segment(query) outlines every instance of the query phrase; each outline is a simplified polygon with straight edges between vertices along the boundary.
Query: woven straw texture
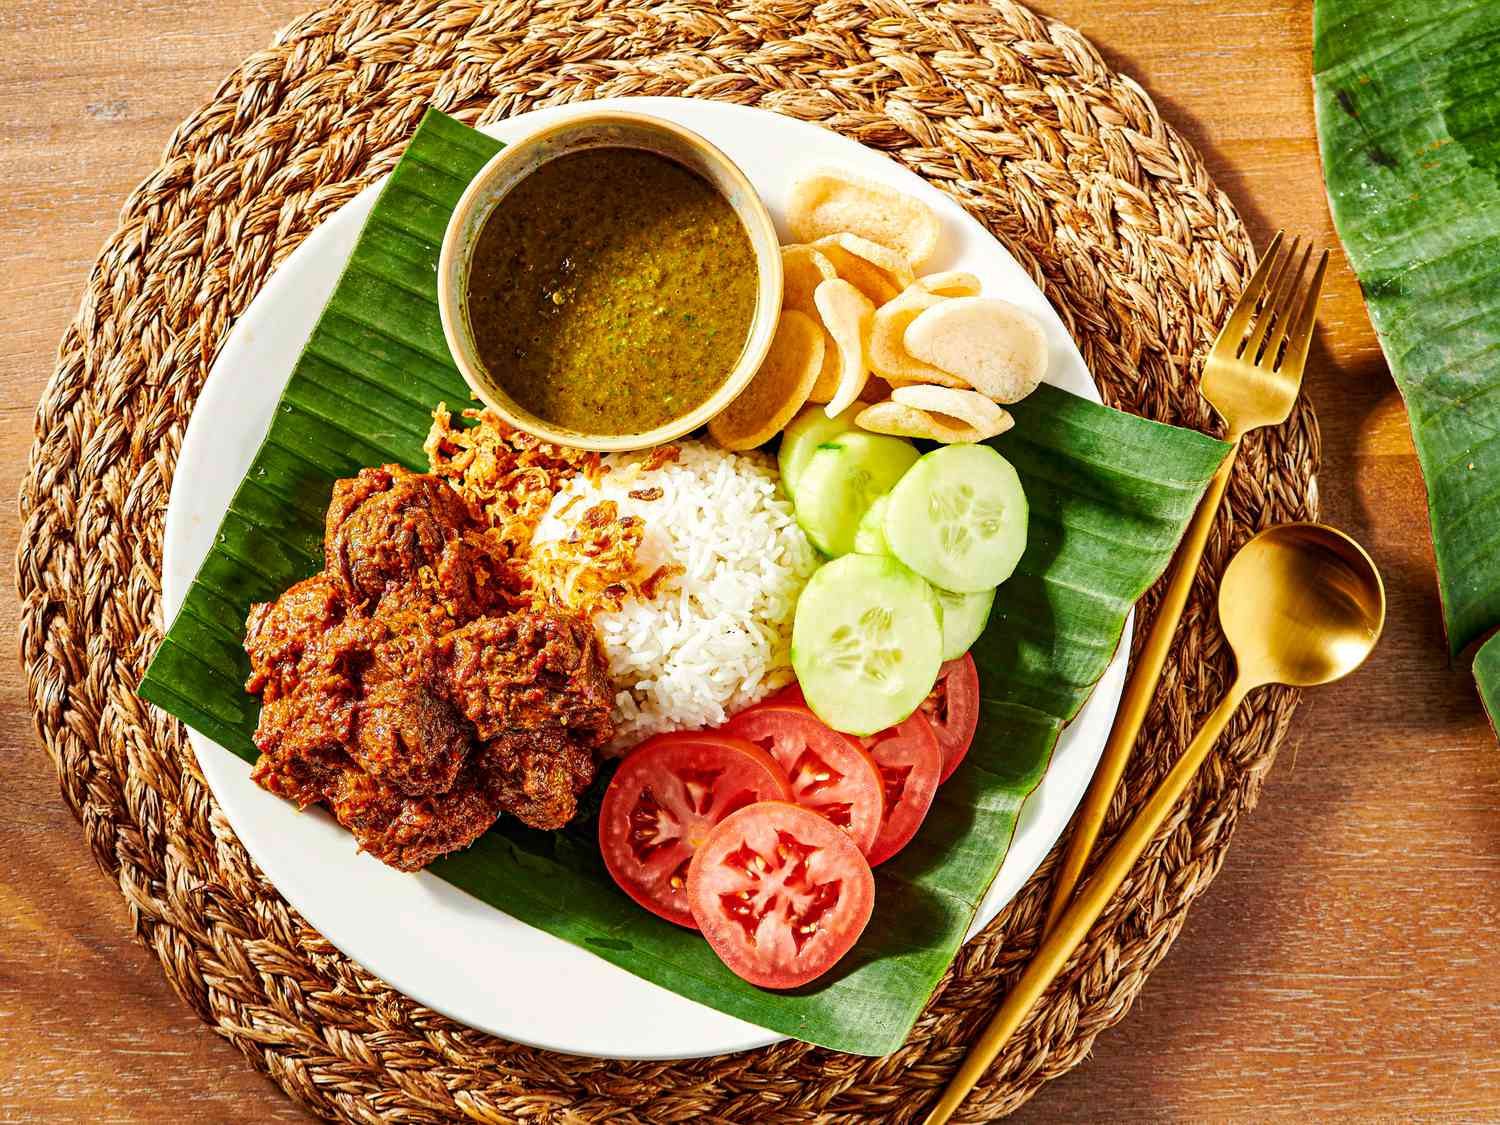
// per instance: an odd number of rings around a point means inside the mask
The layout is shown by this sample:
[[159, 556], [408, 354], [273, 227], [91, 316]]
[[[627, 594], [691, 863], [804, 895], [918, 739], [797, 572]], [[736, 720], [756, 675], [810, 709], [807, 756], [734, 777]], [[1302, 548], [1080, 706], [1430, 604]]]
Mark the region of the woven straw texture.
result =
[[[975, 4], [851, 0], [640, 4], [557, 0], [538, 4], [437, 0], [347, 0], [308, 14], [247, 61], [174, 134], [157, 169], [126, 202], [118, 229], [99, 257], [38, 412], [18, 562], [23, 657], [39, 733], [101, 867], [120, 884], [134, 928], [185, 1002], [295, 1099], [323, 1117], [367, 1121], [912, 1121], [927, 1107], [1035, 944], [1049, 889], [1051, 859], [988, 930], [964, 949], [904, 1048], [878, 1061], [788, 1043], [736, 1056], [663, 1065], [585, 1060], [528, 1049], [472, 1031], [411, 1002], [343, 957], [300, 919], [255, 868], [210, 796], [179, 726], [131, 694], [161, 636], [159, 582], [162, 523], [178, 448], [201, 383], [230, 327], [284, 257], [339, 205], [392, 166], [428, 104], [477, 124], [554, 102], [640, 93], [734, 100], [820, 123], [889, 154], [954, 195], [1028, 268], [1066, 319], [1111, 405], [1203, 430], [1216, 425], [1194, 386], [1203, 355], [1252, 265], [1253, 251], [1233, 207], [1135, 82], [1111, 71], [1081, 35], [1004, 0]], [[1093, 933], [964, 1109], [961, 1120], [998, 1118], [1083, 1059], [1095, 1035], [1120, 1019], [1220, 866], [1237, 818], [1252, 806], [1297, 696], [1269, 689], [1242, 708], [1185, 804], [1173, 816]], [[1226, 685], [1230, 657], [1214, 623], [1211, 598], [1232, 549], [1269, 523], [1316, 516], [1317, 427], [1306, 404], [1284, 426], [1249, 437], [1109, 831], [1144, 797]]]

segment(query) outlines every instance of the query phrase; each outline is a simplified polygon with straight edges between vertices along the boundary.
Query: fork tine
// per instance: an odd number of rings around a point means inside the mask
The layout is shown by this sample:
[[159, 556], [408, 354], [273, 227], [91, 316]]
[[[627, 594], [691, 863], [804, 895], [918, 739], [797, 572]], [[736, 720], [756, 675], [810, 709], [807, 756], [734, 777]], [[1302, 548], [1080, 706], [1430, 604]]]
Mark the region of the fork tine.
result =
[[1278, 231], [1266, 249], [1244, 290], [1232, 310], [1230, 316], [1216, 339], [1213, 349], [1227, 348], [1229, 355], [1236, 354], [1247, 325], [1276, 262], [1283, 240], [1284, 231]]
[[1300, 374], [1309, 349], [1317, 306], [1324, 280], [1329, 259], [1329, 251], [1323, 250], [1287, 338], [1286, 354], [1279, 365], [1274, 365], [1273, 370], [1285, 369], [1295, 374]]
[[1267, 338], [1263, 350], [1257, 358], [1257, 362], [1274, 369], [1278, 355], [1288, 336], [1304, 278], [1313, 253], [1313, 245], [1309, 240], [1295, 269], [1290, 276], [1290, 280], [1283, 298], [1276, 307], [1274, 318], [1270, 321]]
[[1273, 293], [1263, 302], [1260, 320], [1256, 325], [1253, 338], [1244, 352], [1244, 358], [1255, 365], [1273, 362], [1288, 320], [1300, 289], [1300, 283], [1312, 253], [1312, 244], [1299, 238], [1293, 241], [1283, 272], [1276, 280]]
[[1271, 285], [1252, 334], [1242, 354], [1247, 363], [1256, 364], [1273, 326], [1279, 320], [1284, 320], [1291, 296], [1295, 291], [1295, 285], [1311, 252], [1311, 243], [1307, 245], [1300, 262], [1296, 261], [1303, 240], [1296, 238], [1293, 242]]

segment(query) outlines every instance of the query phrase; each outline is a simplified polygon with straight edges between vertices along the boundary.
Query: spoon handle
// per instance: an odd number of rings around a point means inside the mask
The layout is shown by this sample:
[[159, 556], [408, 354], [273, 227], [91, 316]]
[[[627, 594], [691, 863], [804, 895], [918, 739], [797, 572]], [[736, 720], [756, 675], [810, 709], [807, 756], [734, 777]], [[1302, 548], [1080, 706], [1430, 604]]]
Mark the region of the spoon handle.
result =
[[1240, 448], [1237, 439], [1210, 483], [1180, 544], [1169, 582], [1123, 692], [1113, 727], [1083, 800], [1073, 818], [1071, 830], [1057, 871], [1043, 933], [1053, 930], [1073, 896], [1091, 854], [1153, 698], [1159, 679], [1189, 595]]
[[1042, 941], [1028, 965], [948, 1085], [924, 1125], [943, 1125], [958, 1107], [1083, 940], [1186, 789], [1252, 685], [1238, 679], [1206, 719], [1190, 745], [1103, 858], [1100, 865]]

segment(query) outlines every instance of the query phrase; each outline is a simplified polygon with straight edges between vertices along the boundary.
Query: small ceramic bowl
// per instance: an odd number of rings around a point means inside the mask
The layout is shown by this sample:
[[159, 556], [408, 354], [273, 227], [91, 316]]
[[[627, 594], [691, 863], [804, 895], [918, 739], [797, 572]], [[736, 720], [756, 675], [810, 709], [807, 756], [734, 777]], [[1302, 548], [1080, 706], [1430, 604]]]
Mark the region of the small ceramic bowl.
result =
[[[720, 150], [698, 135], [669, 121], [637, 113], [598, 112], [549, 126], [503, 149], [484, 166], [465, 190], [447, 226], [440, 254], [437, 284], [438, 302], [446, 340], [457, 367], [476, 396], [512, 424], [551, 442], [592, 450], [615, 451], [647, 448], [679, 437], [705, 424], [744, 390], [762, 362], [774, 335], [780, 312], [783, 278], [778, 236], [769, 213], [743, 172]], [[650, 431], [628, 434], [588, 433], [557, 426], [533, 414], [514, 400], [482, 364], [469, 321], [467, 306], [468, 278], [473, 249], [490, 214], [512, 188], [544, 163], [568, 153], [596, 147], [637, 148], [665, 156], [701, 175], [727, 199], [746, 231], [758, 268], [756, 309], [740, 355], [713, 395], [694, 410]]]

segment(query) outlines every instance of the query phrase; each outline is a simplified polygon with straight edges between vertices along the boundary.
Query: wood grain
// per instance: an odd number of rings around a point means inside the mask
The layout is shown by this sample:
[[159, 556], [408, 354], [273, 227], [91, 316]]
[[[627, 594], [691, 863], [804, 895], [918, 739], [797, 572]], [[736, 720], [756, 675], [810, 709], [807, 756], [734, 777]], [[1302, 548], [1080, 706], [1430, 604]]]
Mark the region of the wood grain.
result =
[[[1500, 1071], [1492, 1047], [1500, 1033], [1500, 951], [1491, 940], [1500, 910], [1500, 803], [1496, 749], [1466, 672], [1446, 662], [1422, 494], [1404, 416], [1346, 264], [1337, 256], [1307, 386], [1323, 422], [1323, 513], [1367, 543], [1386, 575], [1392, 608], [1385, 644], [1355, 679], [1307, 696], [1281, 760], [1215, 884], [1125, 1023], [1099, 1040], [1093, 1060], [1045, 1090], [1016, 1116], [1025, 1121], [1358, 1118], [1492, 1119], [1500, 1115]], [[104, 6], [76, 0], [6, 0], [0, 7], [0, 234], [8, 283], [0, 315], [0, 487], [14, 497], [31, 437], [31, 417], [88, 268], [127, 191], [151, 168], [172, 127], [209, 94], [223, 74], [305, 6], [306, 0], [127, 0]], [[174, 998], [151, 956], [133, 943], [120, 893], [93, 866], [34, 736], [19, 676], [0, 685], [0, 740], [12, 750], [0, 799], [0, 1120], [268, 1122], [302, 1116]], [[1270, 0], [1251, 6], [1201, 0], [1039, 0], [1034, 6], [1085, 31], [1116, 67], [1136, 77], [1205, 156], [1261, 243], [1279, 225], [1336, 245], [1321, 186], [1310, 95], [1310, 3]], [[18, 519], [0, 508], [0, 541], [13, 552]], [[15, 637], [15, 594], [0, 595], [0, 619]]]

